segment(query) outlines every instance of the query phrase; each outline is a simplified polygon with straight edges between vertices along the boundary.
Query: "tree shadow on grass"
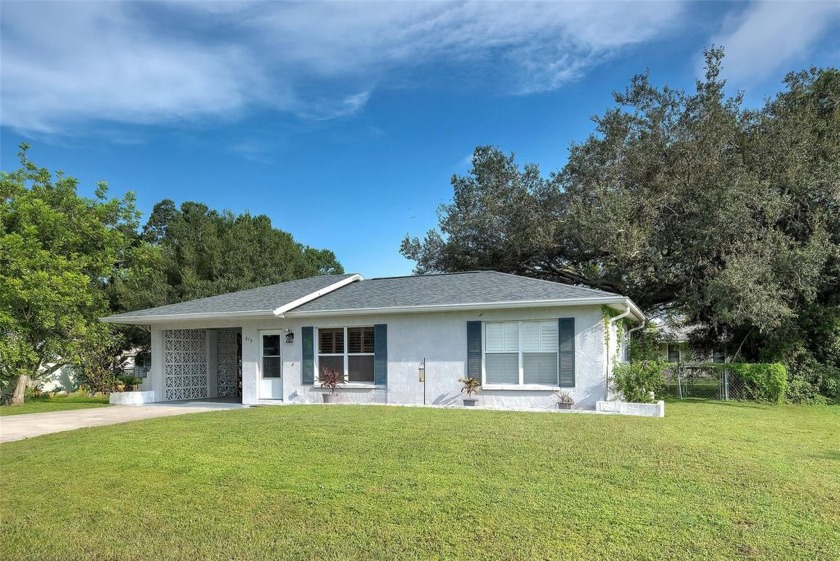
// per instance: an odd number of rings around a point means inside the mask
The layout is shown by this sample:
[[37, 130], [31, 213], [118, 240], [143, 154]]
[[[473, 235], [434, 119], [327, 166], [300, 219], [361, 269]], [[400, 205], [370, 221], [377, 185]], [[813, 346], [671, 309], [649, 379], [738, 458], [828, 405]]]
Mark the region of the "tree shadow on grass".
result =
[[673, 397], [664, 397], [666, 404], [671, 403], [676, 404], [680, 403], [691, 404], [702, 404], [727, 407], [763, 409], [765, 404], [744, 401], [732, 400], [726, 401], [704, 398], [685, 398], [681, 399]]
[[819, 459], [824, 459], [836, 461], [840, 462], [840, 450], [828, 450], [821, 453], [812, 455], [812, 458]]

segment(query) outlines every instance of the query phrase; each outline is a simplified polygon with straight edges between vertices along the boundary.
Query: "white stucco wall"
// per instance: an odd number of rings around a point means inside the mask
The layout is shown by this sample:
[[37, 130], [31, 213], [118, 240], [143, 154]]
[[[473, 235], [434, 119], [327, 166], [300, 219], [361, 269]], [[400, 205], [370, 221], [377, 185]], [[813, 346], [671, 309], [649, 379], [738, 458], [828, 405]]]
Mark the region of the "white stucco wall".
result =
[[[152, 326], [152, 386], [158, 393], [162, 388], [161, 330], [180, 328], [210, 329], [242, 327], [243, 404], [275, 403], [259, 395], [260, 337], [263, 331], [292, 329], [295, 343], [281, 343], [283, 378], [283, 403], [319, 403], [324, 391], [316, 384], [308, 387], [301, 384], [301, 329], [304, 325], [319, 328], [366, 326], [387, 323], [388, 386], [380, 387], [347, 384], [339, 387], [337, 402], [423, 404], [423, 384], [417, 380], [420, 361], [426, 360], [426, 404], [459, 405], [462, 397], [458, 380], [465, 375], [467, 356], [466, 321], [536, 320], [575, 317], [575, 388], [565, 388], [572, 396], [578, 409], [594, 409], [596, 401], [605, 399], [606, 357], [604, 331], [600, 306], [546, 308], [411, 314], [389, 314], [335, 318], [277, 319], [243, 322], [187, 322]], [[555, 409], [556, 400], [551, 389], [482, 389], [479, 394], [480, 406], [494, 408], [521, 407]]]

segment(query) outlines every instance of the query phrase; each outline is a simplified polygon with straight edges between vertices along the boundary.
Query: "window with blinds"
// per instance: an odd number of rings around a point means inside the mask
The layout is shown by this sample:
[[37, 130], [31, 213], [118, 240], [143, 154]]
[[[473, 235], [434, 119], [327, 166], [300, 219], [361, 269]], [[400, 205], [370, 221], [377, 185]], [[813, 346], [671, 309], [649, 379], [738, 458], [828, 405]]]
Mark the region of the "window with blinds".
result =
[[333, 370], [339, 373], [346, 382], [374, 383], [374, 326], [369, 327], [337, 328], [324, 328], [318, 329], [318, 371], [321, 372], [325, 369]]
[[485, 384], [513, 384], [558, 385], [558, 325], [555, 319], [545, 321], [530, 321], [485, 323], [484, 368], [485, 372]]

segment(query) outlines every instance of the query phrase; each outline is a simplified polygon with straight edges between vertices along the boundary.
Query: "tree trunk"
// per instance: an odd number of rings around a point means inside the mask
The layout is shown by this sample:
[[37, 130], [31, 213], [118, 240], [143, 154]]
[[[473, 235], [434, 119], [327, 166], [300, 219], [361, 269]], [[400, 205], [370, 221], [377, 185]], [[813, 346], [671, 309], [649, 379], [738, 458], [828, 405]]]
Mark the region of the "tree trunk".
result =
[[24, 403], [24, 397], [26, 388], [29, 382], [30, 377], [26, 375], [22, 375], [17, 378], [17, 380], [14, 391], [11, 399], [10, 404], [15, 405]]

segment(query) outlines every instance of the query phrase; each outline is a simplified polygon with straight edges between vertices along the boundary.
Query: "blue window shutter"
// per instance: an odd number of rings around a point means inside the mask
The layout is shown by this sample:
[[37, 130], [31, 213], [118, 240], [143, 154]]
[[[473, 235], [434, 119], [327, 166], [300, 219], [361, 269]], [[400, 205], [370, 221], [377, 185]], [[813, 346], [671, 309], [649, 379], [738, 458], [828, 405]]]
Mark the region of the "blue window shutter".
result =
[[558, 326], [559, 338], [559, 383], [560, 387], [575, 387], [575, 322], [574, 318], [560, 318]]
[[315, 381], [314, 364], [314, 328], [311, 326], [302, 327], [301, 333], [302, 351], [301, 373], [303, 385], [313, 385]]
[[387, 324], [374, 324], [374, 382], [376, 385], [387, 386], [387, 367], [388, 363], [387, 348]]
[[481, 381], [482, 377], [481, 369], [482, 361], [482, 346], [481, 325], [481, 321], [467, 321], [467, 377], [471, 377]]

